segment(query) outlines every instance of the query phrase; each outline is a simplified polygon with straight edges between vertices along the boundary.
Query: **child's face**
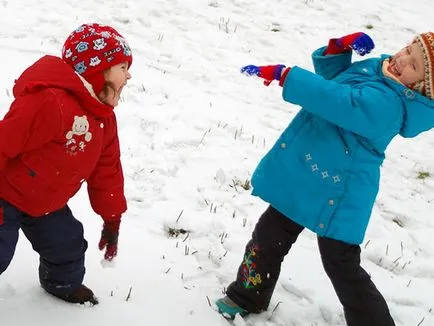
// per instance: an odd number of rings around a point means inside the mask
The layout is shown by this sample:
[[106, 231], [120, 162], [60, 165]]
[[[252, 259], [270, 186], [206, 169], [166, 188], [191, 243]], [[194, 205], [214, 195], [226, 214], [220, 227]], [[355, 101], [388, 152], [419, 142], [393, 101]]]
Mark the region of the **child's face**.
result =
[[390, 63], [387, 69], [390, 73], [396, 77], [400, 82], [407, 86], [420, 81], [424, 80], [424, 58], [422, 50], [417, 43], [413, 43], [408, 46], [404, 48], [397, 53], [391, 58]]
[[113, 66], [109, 69], [104, 72], [105, 80], [111, 83], [114, 89], [109, 88], [109, 90], [106, 96], [101, 94], [100, 97], [103, 102], [114, 107], [118, 105], [118, 104], [123, 87], [127, 84], [127, 81], [132, 77], [128, 70], [128, 62], [123, 62]]

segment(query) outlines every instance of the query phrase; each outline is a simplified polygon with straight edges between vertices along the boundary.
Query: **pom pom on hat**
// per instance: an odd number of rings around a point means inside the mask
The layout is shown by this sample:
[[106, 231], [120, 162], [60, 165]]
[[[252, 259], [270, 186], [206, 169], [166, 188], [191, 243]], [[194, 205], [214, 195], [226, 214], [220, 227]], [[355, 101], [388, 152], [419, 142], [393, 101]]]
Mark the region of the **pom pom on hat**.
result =
[[127, 42], [116, 30], [111, 27], [95, 23], [91, 24], [83, 24], [69, 35], [64, 44], [62, 51], [62, 59], [71, 66], [74, 70], [88, 81], [92, 86], [96, 94], [100, 93], [105, 83], [105, 80], [103, 72], [110, 67], [123, 62], [128, 62], [129, 68], [132, 63], [132, 52]]
[[413, 42], [418, 44], [422, 50], [424, 58], [424, 80], [413, 85], [410, 87], [420, 92], [424, 95], [431, 99], [434, 99], [434, 33], [429, 32], [418, 35]]

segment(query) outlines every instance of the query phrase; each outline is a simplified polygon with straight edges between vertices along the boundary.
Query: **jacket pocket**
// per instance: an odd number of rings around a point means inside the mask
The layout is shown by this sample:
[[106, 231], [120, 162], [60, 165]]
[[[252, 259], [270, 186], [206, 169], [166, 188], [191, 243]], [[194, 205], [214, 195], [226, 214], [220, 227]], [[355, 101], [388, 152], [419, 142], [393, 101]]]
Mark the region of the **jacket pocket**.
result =
[[283, 132], [276, 143], [281, 147], [284, 143], [285, 148], [289, 148], [289, 146], [296, 141], [299, 136], [303, 134], [307, 128], [311, 128], [312, 115], [302, 109], [291, 122], [287, 128]]
[[79, 184], [81, 179], [79, 173], [71, 165], [67, 164], [59, 164], [55, 162], [51, 162], [46, 159], [42, 159], [39, 157], [34, 155], [22, 156], [22, 161], [25, 166], [44, 182], [45, 186], [54, 190], [57, 191], [66, 187], [69, 188], [78, 184]]
[[47, 178], [47, 173], [42, 173], [39, 167], [32, 164], [27, 164], [20, 160], [13, 163], [9, 168], [6, 175], [6, 178], [11, 186], [18, 192], [23, 195], [30, 195], [34, 196], [46, 192], [46, 190], [51, 184], [53, 180], [52, 176]]

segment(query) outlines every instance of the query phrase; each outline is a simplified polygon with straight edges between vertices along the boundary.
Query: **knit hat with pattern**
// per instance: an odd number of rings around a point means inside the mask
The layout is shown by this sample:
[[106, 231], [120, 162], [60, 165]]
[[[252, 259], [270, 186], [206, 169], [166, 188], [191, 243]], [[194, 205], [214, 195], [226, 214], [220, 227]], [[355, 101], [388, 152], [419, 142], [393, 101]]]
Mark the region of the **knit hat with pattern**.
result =
[[62, 59], [71, 66], [74, 70], [88, 81], [92, 86], [95, 93], [99, 95], [105, 83], [104, 71], [114, 65], [124, 62], [128, 62], [129, 68], [132, 63], [132, 52], [127, 42], [116, 30], [111, 27], [94, 23], [92, 24], [83, 24], [69, 35], [64, 44], [62, 51]]
[[434, 99], [434, 33], [429, 32], [418, 35], [413, 42], [418, 44], [422, 50], [424, 58], [424, 80], [411, 85], [411, 87], [431, 99]]

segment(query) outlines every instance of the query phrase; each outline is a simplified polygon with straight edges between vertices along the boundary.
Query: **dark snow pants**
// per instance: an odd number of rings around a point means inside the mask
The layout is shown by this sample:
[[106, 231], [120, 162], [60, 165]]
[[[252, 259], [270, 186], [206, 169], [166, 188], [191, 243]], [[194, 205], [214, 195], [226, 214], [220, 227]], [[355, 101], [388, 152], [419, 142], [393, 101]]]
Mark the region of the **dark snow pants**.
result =
[[[252, 234], [252, 239], [248, 242], [243, 259], [238, 271], [236, 281], [230, 284], [227, 290], [227, 295], [240, 306], [250, 312], [260, 312], [266, 310], [269, 304], [280, 273], [281, 263], [295, 241], [304, 228], [270, 206], [261, 216]], [[366, 271], [360, 265], [360, 247], [328, 238], [318, 237], [319, 248], [323, 265], [326, 272], [332, 283], [338, 297], [343, 307], [346, 320], [348, 326], [395, 326], [394, 321], [390, 315], [388, 307], [383, 297], [374, 285]]]
[[20, 228], [31, 243], [34, 250], [40, 254], [39, 276], [41, 285], [46, 291], [56, 295], [63, 295], [72, 293], [81, 285], [85, 274], [84, 255], [88, 245], [83, 235], [83, 227], [80, 221], [75, 219], [68, 206], [56, 211], [40, 217], [31, 217], [5, 201], [0, 199], [0, 275], [6, 270], [14, 255]]

